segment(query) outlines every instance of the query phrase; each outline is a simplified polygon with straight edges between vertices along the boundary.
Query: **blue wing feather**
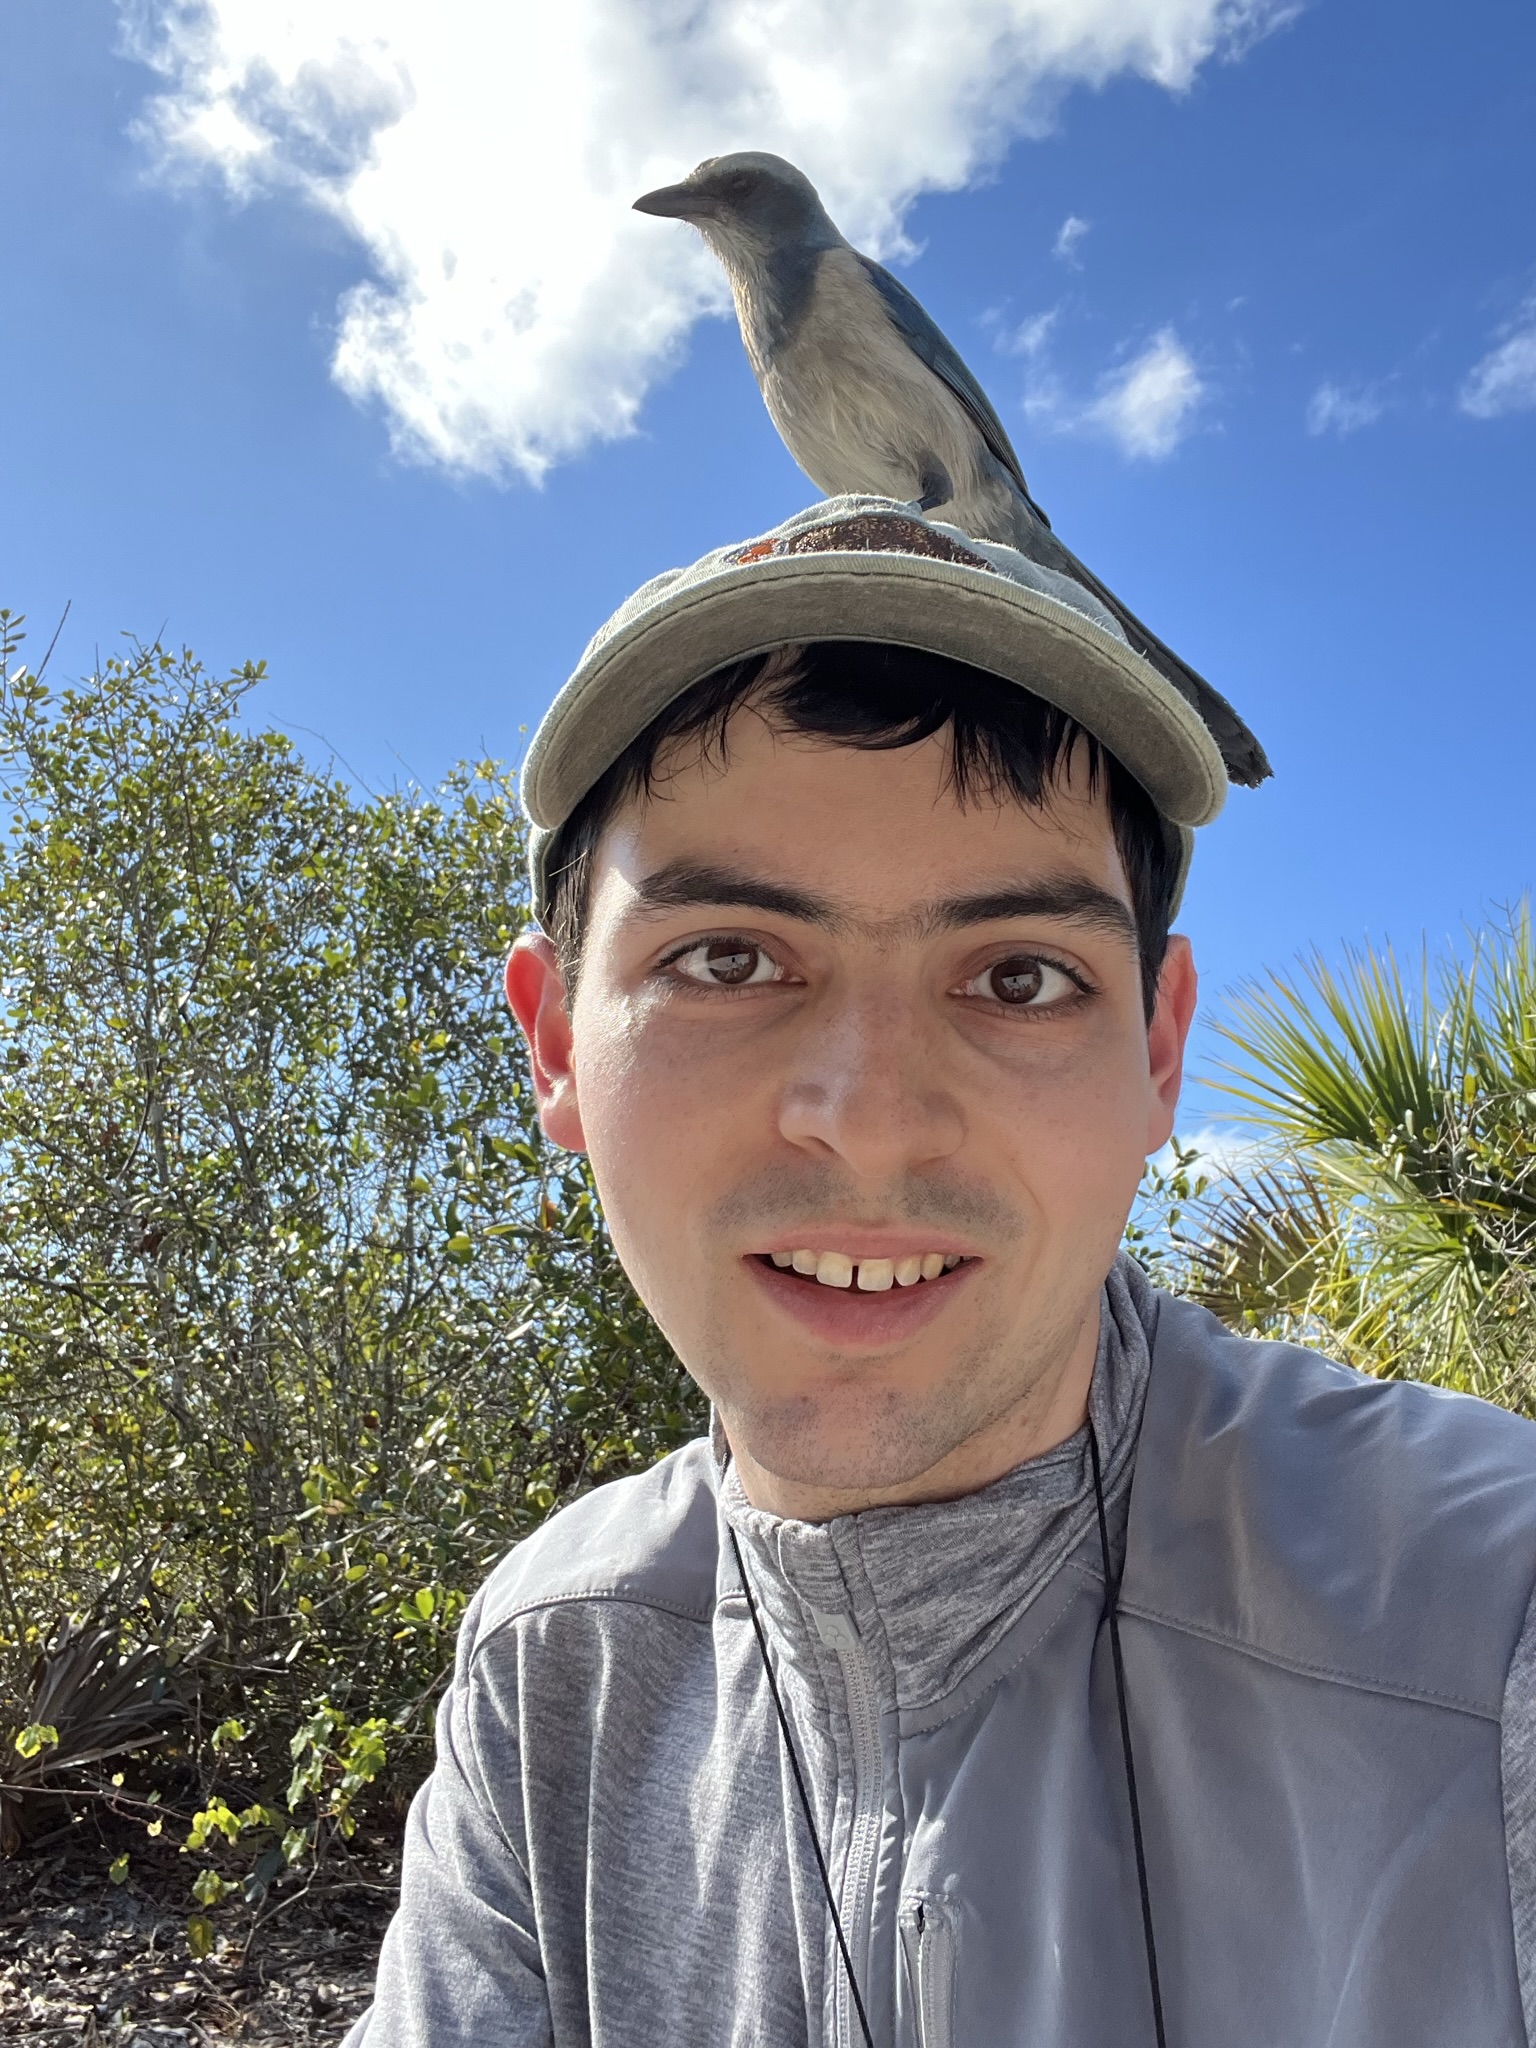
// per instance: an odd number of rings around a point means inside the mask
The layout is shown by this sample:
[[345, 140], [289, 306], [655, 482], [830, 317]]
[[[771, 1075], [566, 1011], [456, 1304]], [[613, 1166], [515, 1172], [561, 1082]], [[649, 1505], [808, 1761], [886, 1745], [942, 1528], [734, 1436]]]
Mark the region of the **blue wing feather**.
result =
[[916, 355], [948, 386], [965, 408], [993, 455], [1003, 465], [1027, 500], [1029, 495], [1018, 457], [992, 405], [959, 354], [919, 302], [891, 273], [862, 253], [857, 258], [884, 301], [893, 323]]

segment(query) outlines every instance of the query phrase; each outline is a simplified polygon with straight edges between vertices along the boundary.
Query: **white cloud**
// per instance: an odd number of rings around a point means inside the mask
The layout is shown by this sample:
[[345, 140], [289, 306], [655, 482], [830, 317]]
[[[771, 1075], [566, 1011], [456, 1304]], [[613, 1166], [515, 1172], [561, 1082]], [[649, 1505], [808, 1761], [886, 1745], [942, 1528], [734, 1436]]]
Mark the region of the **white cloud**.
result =
[[1039, 357], [1047, 347], [1060, 314], [1060, 308], [1056, 307], [1031, 316], [1016, 326], [997, 333], [994, 345], [1000, 353], [1022, 357], [1032, 360]]
[[[163, 75], [141, 131], [164, 175], [216, 177], [237, 200], [286, 189], [338, 219], [357, 241], [367, 274], [343, 301], [333, 372], [354, 398], [382, 401], [400, 452], [470, 473], [538, 475], [591, 442], [631, 432], [648, 386], [674, 361], [692, 321], [727, 304], [718, 272], [688, 231], [631, 214], [628, 201], [707, 155], [746, 145], [780, 150], [810, 171], [846, 232], [868, 249], [900, 254], [904, 213], [920, 191], [959, 189], [994, 165], [1016, 137], [1043, 134], [1064, 91], [1128, 72], [1180, 91], [1210, 56], [1238, 52], [1287, 13], [1278, 0], [962, 0], [939, 10], [928, 0], [566, 0], [555, 8], [516, 0], [120, 0], [130, 49]], [[1139, 453], [1161, 451], [1185, 405], [1166, 361], [1116, 404]]]
[[1343, 438], [1373, 423], [1380, 418], [1385, 408], [1385, 400], [1377, 386], [1361, 385], [1347, 388], [1326, 379], [1311, 396], [1306, 411], [1307, 432], [1315, 437], [1331, 431]]
[[1206, 389], [1194, 363], [1170, 326], [1159, 331], [1141, 354], [1103, 381], [1099, 396], [1083, 410], [1077, 423], [1108, 435], [1127, 456], [1157, 460], [1169, 456], [1189, 429]]
[[1458, 401], [1461, 410], [1475, 418], [1492, 419], [1518, 411], [1536, 409], [1536, 295], [1526, 301], [1517, 318], [1505, 331], [1505, 338], [1476, 364], [1463, 384]]
[[1022, 406], [1027, 417], [1040, 429], [1062, 434], [1089, 434], [1112, 440], [1128, 458], [1158, 460], [1170, 455], [1191, 428], [1208, 390], [1193, 360], [1170, 326], [1159, 330], [1137, 356], [1100, 378], [1094, 398], [1075, 396], [1048, 362], [1036, 361], [1029, 375]]
[[1076, 254], [1077, 246], [1090, 229], [1090, 222], [1074, 214], [1067, 217], [1057, 234], [1053, 246], [1053, 255], [1058, 259], [1077, 266], [1078, 261]]

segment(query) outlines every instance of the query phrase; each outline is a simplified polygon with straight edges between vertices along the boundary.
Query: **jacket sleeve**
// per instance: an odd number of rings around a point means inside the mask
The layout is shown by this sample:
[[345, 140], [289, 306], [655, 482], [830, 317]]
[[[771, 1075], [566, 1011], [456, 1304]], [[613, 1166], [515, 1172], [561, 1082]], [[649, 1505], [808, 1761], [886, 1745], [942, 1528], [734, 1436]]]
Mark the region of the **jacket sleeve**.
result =
[[1536, 1598], [1534, 1594], [1507, 1675], [1503, 1707], [1501, 1750], [1505, 1828], [1516, 1956], [1528, 2041], [1536, 2042]]
[[403, 1853], [400, 1903], [383, 1941], [373, 2003], [350, 2031], [342, 2048], [552, 2048], [553, 2034], [527, 1869], [498, 1813], [520, 1805], [515, 1782], [520, 1759], [507, 1739], [513, 1717], [492, 1709], [496, 1733], [493, 1767], [503, 1799], [494, 1798], [477, 1742], [476, 1626], [481, 1602], [476, 1598], [461, 1627], [453, 1682], [438, 1711], [436, 1767], [411, 1806]]

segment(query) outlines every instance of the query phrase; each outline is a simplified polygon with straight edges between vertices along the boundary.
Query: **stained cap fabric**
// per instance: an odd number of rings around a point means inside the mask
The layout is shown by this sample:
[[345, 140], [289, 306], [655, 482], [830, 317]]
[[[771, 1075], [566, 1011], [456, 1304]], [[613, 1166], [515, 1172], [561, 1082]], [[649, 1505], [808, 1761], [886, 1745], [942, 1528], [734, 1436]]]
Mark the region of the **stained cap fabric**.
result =
[[1192, 829], [1217, 816], [1228, 780], [1217, 745], [1191, 704], [1128, 645], [1116, 620], [1085, 587], [1000, 543], [978, 540], [897, 500], [851, 495], [821, 501], [762, 536], [716, 549], [693, 565], [656, 576], [625, 602], [596, 634], [535, 732], [522, 772], [522, 798], [532, 829], [530, 850], [535, 914], [548, 911], [550, 855], [561, 827], [600, 777], [659, 714], [690, 685], [727, 663], [794, 642], [849, 640], [886, 642], [957, 659], [1019, 684], [1074, 718], [1138, 780], [1181, 837], [1187, 869]]

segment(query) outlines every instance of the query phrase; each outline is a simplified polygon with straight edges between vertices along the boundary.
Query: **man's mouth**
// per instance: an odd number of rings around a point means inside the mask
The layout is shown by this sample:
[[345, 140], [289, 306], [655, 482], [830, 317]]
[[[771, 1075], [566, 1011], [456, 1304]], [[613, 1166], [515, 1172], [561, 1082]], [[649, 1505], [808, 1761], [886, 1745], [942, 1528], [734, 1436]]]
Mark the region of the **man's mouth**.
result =
[[759, 1260], [828, 1288], [857, 1290], [870, 1293], [910, 1287], [934, 1281], [968, 1261], [960, 1253], [939, 1251], [913, 1252], [897, 1257], [857, 1257], [841, 1251], [804, 1248], [758, 1253]]

